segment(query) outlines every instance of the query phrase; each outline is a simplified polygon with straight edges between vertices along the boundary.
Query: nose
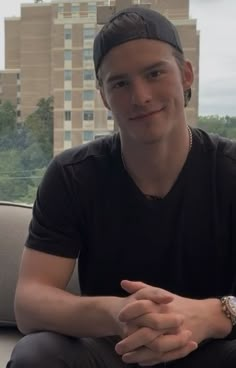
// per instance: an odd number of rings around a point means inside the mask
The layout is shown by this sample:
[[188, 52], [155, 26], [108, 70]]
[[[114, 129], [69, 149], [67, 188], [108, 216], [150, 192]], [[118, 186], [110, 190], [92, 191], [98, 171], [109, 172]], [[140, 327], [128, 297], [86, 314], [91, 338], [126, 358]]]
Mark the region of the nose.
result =
[[138, 106], [142, 106], [148, 104], [152, 99], [152, 94], [151, 89], [147, 82], [143, 80], [135, 80], [137, 81], [133, 81], [131, 88], [131, 100], [132, 104]]

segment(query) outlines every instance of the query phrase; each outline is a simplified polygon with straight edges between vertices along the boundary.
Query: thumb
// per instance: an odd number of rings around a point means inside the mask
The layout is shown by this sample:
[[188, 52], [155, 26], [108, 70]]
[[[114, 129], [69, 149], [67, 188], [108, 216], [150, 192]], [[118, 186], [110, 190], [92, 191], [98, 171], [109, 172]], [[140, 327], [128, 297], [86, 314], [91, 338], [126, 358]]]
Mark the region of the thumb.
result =
[[142, 282], [138, 281], [122, 280], [121, 282], [121, 286], [124, 290], [130, 294], [132, 294], [144, 288], [149, 286], [149, 285]]
[[172, 301], [174, 296], [173, 294], [163, 289], [151, 286], [142, 282], [138, 281], [122, 280], [121, 282], [121, 286], [124, 290], [130, 294], [136, 294], [136, 300], [145, 299], [151, 300], [156, 303], [168, 303]]

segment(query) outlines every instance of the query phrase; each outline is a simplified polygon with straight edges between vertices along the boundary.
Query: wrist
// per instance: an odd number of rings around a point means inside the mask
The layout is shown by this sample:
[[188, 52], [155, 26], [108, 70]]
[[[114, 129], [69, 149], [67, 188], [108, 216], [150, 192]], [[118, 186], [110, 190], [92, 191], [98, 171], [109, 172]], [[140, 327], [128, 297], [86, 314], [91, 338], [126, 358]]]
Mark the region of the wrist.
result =
[[232, 324], [230, 320], [225, 314], [223, 311], [222, 306], [220, 299], [207, 299], [206, 301], [207, 321], [209, 334], [209, 338], [224, 338], [228, 335], [229, 335], [232, 329]]
[[124, 324], [120, 321], [118, 317], [122, 308], [124, 307], [126, 298], [118, 297], [111, 297], [108, 312], [109, 316], [111, 320], [111, 325], [112, 335], [123, 336], [124, 326], [123, 327]]

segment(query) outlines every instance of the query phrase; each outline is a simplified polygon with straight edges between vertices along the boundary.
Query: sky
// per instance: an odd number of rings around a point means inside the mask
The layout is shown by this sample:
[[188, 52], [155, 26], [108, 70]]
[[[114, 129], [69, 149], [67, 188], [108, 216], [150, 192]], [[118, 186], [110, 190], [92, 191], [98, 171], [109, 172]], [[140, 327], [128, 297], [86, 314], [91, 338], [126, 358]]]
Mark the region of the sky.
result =
[[[197, 28], [200, 32], [200, 54], [199, 99], [199, 115], [205, 115], [236, 116], [236, 24], [235, 20], [236, 8], [236, 0], [190, 0], [190, 17], [197, 20]], [[20, 16], [20, 3], [31, 3], [35, 1], [31, 0], [9, 0], [1, 4], [0, 23], [0, 70], [4, 70], [4, 17]]]

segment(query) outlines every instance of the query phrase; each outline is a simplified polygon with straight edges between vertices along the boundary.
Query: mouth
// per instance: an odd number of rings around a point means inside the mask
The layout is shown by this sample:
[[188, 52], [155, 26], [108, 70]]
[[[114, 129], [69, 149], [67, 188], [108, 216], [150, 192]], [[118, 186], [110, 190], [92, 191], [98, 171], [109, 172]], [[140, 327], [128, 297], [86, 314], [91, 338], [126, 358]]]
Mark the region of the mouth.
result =
[[150, 117], [155, 114], [159, 113], [163, 110], [164, 110], [165, 107], [161, 108], [161, 109], [150, 112], [143, 114], [138, 115], [130, 118], [130, 120], [138, 120]]

